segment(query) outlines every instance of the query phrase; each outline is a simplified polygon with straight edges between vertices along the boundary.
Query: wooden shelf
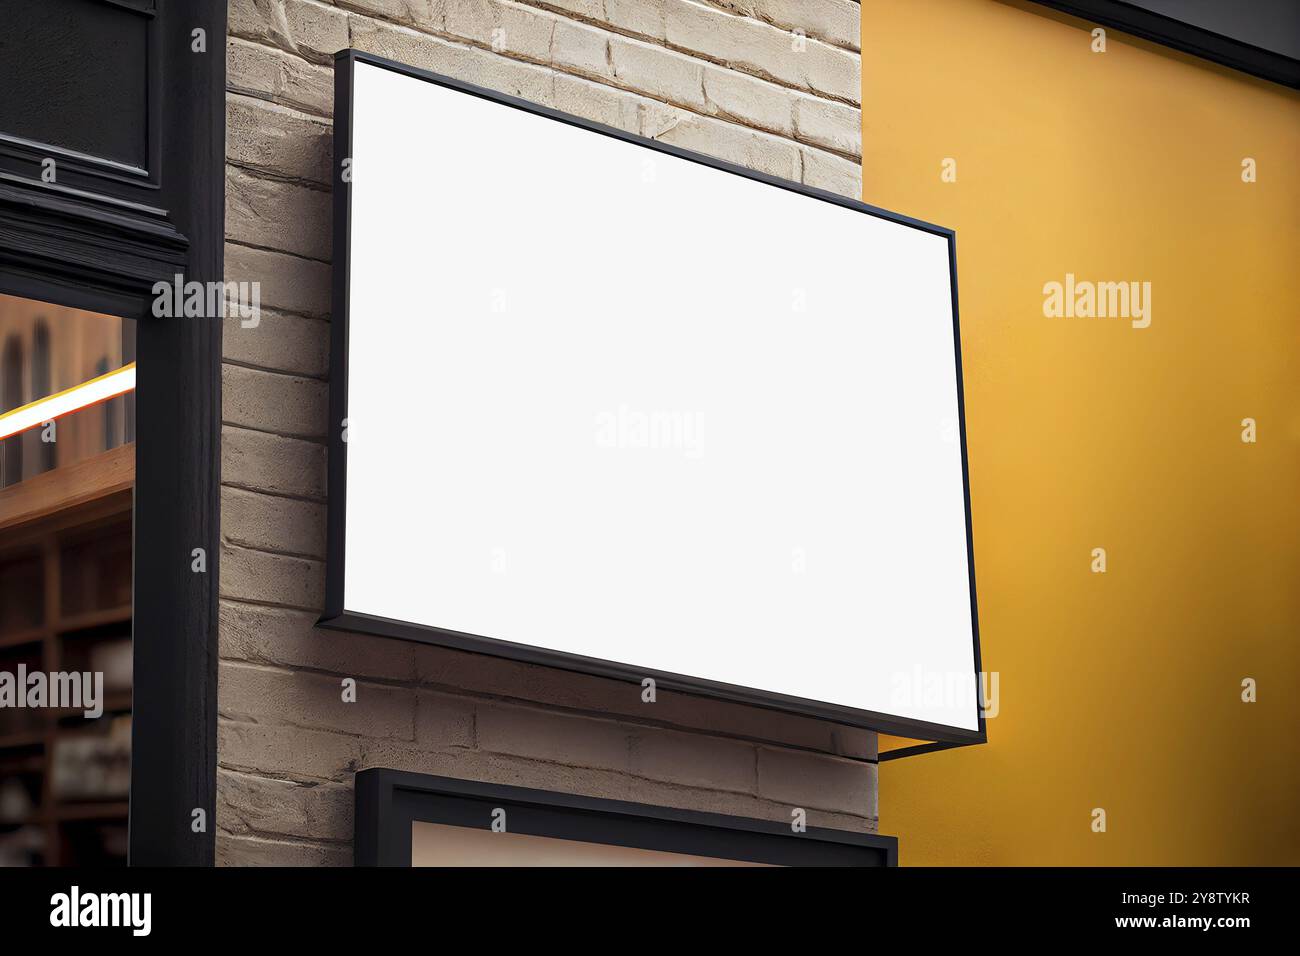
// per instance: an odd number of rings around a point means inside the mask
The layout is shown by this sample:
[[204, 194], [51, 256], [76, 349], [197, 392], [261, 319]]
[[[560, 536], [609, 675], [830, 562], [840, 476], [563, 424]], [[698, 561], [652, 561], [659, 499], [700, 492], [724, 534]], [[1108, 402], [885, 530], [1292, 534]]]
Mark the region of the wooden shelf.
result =
[[131, 623], [133, 611], [131, 604], [58, 618], [51, 627], [38, 627], [0, 636], [0, 650], [42, 643], [50, 634], [65, 636], [76, 632], [114, 624]]
[[45, 760], [43, 753], [35, 753], [30, 756], [21, 759], [9, 758], [0, 758], [0, 768], [7, 773], [14, 773], [27, 774], [44, 772]]
[[129, 623], [132, 618], [132, 608], [130, 604], [122, 606], [99, 610], [60, 618], [51, 629], [58, 634], [65, 635], [71, 632], [99, 627], [110, 624]]
[[106, 820], [127, 819], [129, 804], [126, 800], [115, 799], [102, 801], [85, 801], [55, 804], [45, 813], [37, 815], [41, 822], [51, 822], [94, 820]]
[[[122, 536], [131, 534], [123, 519], [131, 514], [134, 446], [128, 444], [86, 461], [39, 475], [0, 491], [0, 546], [6, 554], [40, 562], [41, 570], [33, 600], [42, 608], [27, 619], [41, 618], [45, 624], [0, 636], [0, 649], [29, 648], [34, 667], [47, 672], [86, 669], [87, 657], [97, 643], [128, 637], [133, 612], [130, 603], [98, 608], [91, 602], [84, 613], [62, 614], [65, 600], [92, 602], [123, 593], [119, 582], [106, 589], [96, 586], [95, 571], [83, 579], [80, 564], [66, 565], [77, 574], [65, 580], [65, 564], [70, 560], [68, 551], [98, 536]], [[85, 708], [46, 709], [36, 712], [33, 723], [0, 735], [0, 757], [7, 761], [0, 773], [5, 779], [23, 778], [35, 805], [22, 819], [1, 821], [2, 827], [35, 826], [43, 831], [43, 849], [37, 857], [45, 865], [76, 865], [89, 850], [73, 828], [84, 823], [122, 828], [127, 824], [129, 803], [122, 798], [60, 800], [53, 787], [51, 761], [60, 742], [87, 734], [89, 723], [79, 719]], [[104, 717], [96, 725], [104, 731], [115, 716], [131, 713], [132, 691], [106, 690], [102, 698]], [[96, 543], [86, 560], [113, 561], [117, 544], [104, 551]], [[102, 566], [116, 572], [122, 565], [109, 563]]]
[[99, 801], [90, 800], [53, 804], [50, 808], [32, 813], [24, 818], [10, 819], [0, 819], [0, 826], [10, 827], [84, 821], [112, 821], [125, 820], [128, 816], [129, 802], [118, 798]]
[[[129, 711], [132, 706], [132, 690], [120, 690], [105, 692], [101, 701], [104, 715]], [[44, 711], [57, 721], [68, 717], [83, 715], [85, 708], [49, 708]], [[68, 733], [84, 733], [84, 730], [69, 730]]]
[[102, 503], [104, 499], [131, 490], [134, 484], [135, 444], [129, 442], [91, 458], [37, 475], [0, 491], [0, 529], [12, 528], [45, 518], [53, 517], [92, 503]]
[[48, 634], [48, 630], [43, 627], [14, 632], [0, 637], [0, 650], [32, 644], [40, 644]]

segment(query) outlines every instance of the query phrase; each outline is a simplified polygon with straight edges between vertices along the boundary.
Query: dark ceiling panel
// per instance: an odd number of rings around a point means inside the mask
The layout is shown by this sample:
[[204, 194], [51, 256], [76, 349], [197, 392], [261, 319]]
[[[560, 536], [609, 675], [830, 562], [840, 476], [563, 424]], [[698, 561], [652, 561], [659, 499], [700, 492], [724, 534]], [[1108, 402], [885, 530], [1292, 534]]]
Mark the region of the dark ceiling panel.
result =
[[1300, 88], [1300, 2], [1296, 0], [1033, 0], [1040, 5], [1191, 54], [1293, 88]]
[[1130, 4], [1247, 44], [1300, 60], [1300, 3], [1295, 0], [1171, 0], [1125, 0]]

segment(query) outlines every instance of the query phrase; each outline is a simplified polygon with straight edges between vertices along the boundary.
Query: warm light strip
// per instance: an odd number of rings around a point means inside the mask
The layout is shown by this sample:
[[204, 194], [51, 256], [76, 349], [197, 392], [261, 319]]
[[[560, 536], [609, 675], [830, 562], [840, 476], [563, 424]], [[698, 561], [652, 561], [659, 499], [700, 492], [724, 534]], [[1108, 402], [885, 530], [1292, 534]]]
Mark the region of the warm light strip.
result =
[[136, 385], [136, 368], [133, 362], [120, 368], [22, 406], [0, 415], [0, 440], [60, 417], [133, 390]]

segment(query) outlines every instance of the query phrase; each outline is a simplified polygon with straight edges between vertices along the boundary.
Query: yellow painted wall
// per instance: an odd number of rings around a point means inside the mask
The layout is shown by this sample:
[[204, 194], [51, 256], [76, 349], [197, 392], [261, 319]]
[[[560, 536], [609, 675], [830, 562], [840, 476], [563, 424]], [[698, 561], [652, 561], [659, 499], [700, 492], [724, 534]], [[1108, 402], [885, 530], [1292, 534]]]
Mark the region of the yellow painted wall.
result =
[[[1000, 673], [1000, 713], [988, 723], [990, 744], [881, 764], [881, 831], [899, 835], [903, 864], [1300, 864], [1300, 196], [1300, 96], [1283, 88], [1111, 31], [1105, 53], [1091, 52], [1090, 24], [1053, 14], [1036, 5], [988, 0], [863, 0], [864, 201], [956, 228], [975, 542], [984, 666]], [[1078, 279], [1152, 282], [1150, 327], [1136, 330], [1127, 319], [1044, 318], [1044, 282]], [[1258, 703], [1240, 702], [1244, 677], [1258, 680]], [[1258, 443], [1243, 444], [1241, 419], [1258, 420]], [[1107, 549], [1107, 573], [1091, 572], [1091, 550]], [[1242, 158], [1257, 160], [1258, 182], [1242, 183]], [[1107, 833], [1093, 833], [1091, 811], [1107, 810]], [[941, 182], [941, 162], [956, 159], [957, 182]]]

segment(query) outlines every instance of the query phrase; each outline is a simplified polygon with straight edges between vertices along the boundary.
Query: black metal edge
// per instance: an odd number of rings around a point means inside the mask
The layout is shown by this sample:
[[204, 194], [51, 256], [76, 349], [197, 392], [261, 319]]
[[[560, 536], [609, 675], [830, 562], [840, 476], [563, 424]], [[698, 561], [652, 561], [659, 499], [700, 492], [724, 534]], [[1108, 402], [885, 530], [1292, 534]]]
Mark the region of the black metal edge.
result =
[[1158, 13], [1115, 0], [1032, 0], [1037, 4], [1145, 39], [1293, 89], [1300, 88], [1300, 61]]

